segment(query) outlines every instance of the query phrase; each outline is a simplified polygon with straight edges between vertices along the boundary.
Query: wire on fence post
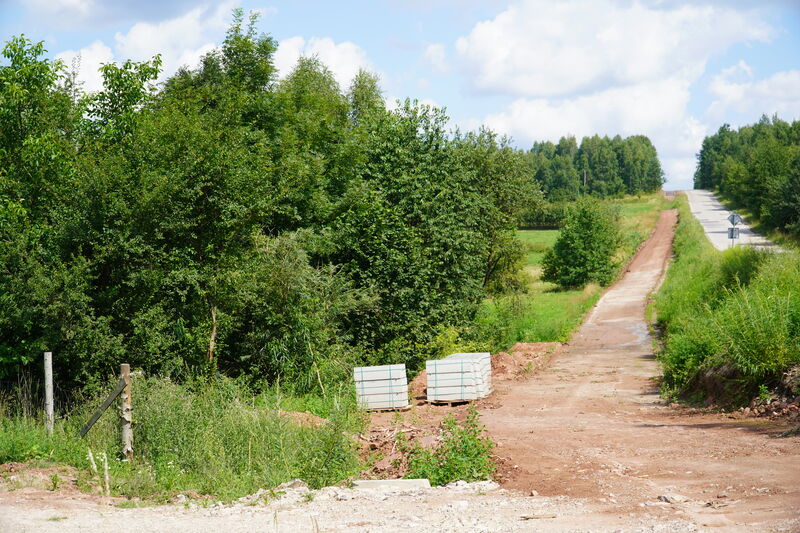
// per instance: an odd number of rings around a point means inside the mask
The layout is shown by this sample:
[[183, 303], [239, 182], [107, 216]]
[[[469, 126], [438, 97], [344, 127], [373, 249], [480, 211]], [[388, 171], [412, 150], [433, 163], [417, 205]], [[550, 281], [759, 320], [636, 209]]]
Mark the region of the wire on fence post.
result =
[[54, 421], [53, 381], [52, 364], [52, 352], [44, 352], [44, 369], [45, 391], [45, 402], [46, 424], [46, 428], [48, 435], [52, 435], [53, 431]]
[[121, 364], [121, 378], [125, 384], [121, 394], [122, 443], [123, 447], [122, 453], [125, 460], [129, 461], [133, 459], [133, 441], [132, 418], [132, 391], [129, 364]]

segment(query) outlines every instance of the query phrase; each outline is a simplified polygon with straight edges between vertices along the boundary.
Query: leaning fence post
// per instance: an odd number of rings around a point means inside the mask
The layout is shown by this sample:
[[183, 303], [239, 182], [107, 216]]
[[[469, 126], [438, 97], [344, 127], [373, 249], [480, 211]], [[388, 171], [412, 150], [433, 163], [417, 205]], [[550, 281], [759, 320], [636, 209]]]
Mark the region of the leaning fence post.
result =
[[123, 447], [122, 452], [125, 460], [133, 460], [133, 441], [132, 418], [132, 391], [129, 364], [121, 364], [121, 378], [124, 382], [124, 387], [121, 394], [122, 443]]
[[52, 364], [52, 352], [44, 352], [44, 369], [45, 391], [45, 402], [46, 424], [46, 428], [48, 435], [52, 435], [54, 423], [53, 381]]

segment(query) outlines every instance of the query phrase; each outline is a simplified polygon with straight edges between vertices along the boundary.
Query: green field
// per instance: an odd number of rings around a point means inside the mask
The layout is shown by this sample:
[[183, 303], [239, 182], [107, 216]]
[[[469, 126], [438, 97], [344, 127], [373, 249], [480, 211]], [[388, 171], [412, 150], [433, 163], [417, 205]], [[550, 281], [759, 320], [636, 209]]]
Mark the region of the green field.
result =
[[[519, 230], [517, 234], [525, 247], [525, 271], [529, 277], [527, 293], [485, 300], [479, 319], [492, 340], [492, 350], [506, 350], [518, 342], [565, 342], [581, 322], [584, 315], [595, 303], [604, 290], [596, 284], [590, 284], [579, 290], [562, 290], [555, 284], [541, 281], [541, 263], [547, 249], [553, 246], [559, 234], [559, 230]], [[614, 201], [620, 208], [622, 236], [622, 242], [617, 259], [621, 265], [629, 259], [654, 228], [661, 210], [669, 207], [660, 195], [637, 196]]]

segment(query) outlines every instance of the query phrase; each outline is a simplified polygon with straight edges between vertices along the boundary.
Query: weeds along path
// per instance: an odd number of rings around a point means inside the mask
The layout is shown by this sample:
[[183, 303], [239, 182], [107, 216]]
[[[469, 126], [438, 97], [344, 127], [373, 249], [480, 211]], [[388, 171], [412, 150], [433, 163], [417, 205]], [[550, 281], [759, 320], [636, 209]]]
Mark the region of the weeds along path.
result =
[[[655, 378], [660, 374], [644, 317], [647, 295], [657, 286], [671, 254], [671, 245], [677, 212], [664, 211], [654, 233], [634, 259], [623, 278], [606, 292], [572, 340], [553, 358], [551, 364], [532, 379], [514, 385], [493, 409], [483, 409], [483, 420], [498, 446], [497, 454], [511, 461], [516, 473], [503, 486], [530, 493], [533, 489], [542, 495], [584, 498], [598, 528], [686, 520], [700, 528], [705, 526], [737, 531], [800, 530], [800, 438], [770, 438], [782, 430], [769, 423], [736, 421], [719, 414], [703, 414], [663, 404]], [[675, 495], [672, 503], [659, 501], [659, 496]]]

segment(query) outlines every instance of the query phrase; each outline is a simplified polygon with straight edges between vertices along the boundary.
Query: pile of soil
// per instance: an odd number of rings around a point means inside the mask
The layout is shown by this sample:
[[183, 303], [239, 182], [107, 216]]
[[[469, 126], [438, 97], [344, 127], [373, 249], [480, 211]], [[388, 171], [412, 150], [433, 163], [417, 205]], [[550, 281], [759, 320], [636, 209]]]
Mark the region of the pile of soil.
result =
[[11, 463], [0, 464], [0, 484], [10, 489], [21, 488], [63, 492], [68, 493], [81, 493], [78, 484], [78, 471], [73, 467], [66, 465], [62, 465], [43, 467], [28, 463], [11, 462]]
[[277, 415], [288, 419], [292, 422], [302, 427], [315, 428], [323, 426], [327, 421], [326, 419], [319, 417], [308, 412], [304, 412], [286, 411], [280, 410]]
[[492, 355], [492, 381], [506, 381], [526, 379], [527, 376], [533, 374], [545, 365], [549, 358], [562, 344], [554, 342], [541, 342], [537, 343], [518, 343], [507, 353], [503, 352]]

